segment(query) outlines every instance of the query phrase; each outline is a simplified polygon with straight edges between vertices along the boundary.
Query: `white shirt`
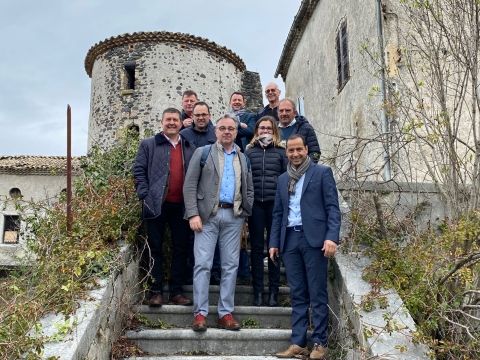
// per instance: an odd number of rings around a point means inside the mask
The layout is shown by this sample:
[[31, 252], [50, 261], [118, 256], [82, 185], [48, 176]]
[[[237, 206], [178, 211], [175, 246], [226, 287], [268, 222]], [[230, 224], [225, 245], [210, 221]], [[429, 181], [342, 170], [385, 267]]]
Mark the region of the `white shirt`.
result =
[[287, 227], [297, 226], [298, 225], [302, 225], [301, 211], [300, 207], [300, 203], [303, 185], [305, 177], [305, 174], [303, 174], [300, 179], [296, 182], [295, 187], [295, 192], [289, 196], [289, 205], [288, 220]]

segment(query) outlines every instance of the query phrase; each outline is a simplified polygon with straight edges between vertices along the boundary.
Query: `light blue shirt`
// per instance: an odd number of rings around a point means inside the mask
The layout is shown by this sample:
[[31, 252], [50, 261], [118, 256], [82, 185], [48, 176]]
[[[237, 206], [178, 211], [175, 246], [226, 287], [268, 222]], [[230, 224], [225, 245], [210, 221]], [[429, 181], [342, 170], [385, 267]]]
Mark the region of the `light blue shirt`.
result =
[[234, 204], [235, 186], [235, 173], [233, 163], [234, 159], [236, 155], [236, 151], [234, 148], [231, 153], [227, 153], [223, 148], [224, 156], [224, 164], [223, 173], [221, 181], [220, 188], [219, 201], [223, 203], [227, 203]]
[[303, 185], [305, 177], [304, 173], [295, 185], [295, 192], [289, 196], [289, 203], [288, 222], [287, 226], [290, 227], [300, 225], [302, 225], [301, 211], [300, 207], [300, 203]]

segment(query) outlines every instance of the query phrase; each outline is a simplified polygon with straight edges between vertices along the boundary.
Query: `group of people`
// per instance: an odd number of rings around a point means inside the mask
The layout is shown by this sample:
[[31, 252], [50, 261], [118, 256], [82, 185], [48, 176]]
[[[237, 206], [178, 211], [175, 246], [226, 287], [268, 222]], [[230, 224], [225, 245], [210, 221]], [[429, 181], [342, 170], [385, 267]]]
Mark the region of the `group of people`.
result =
[[[149, 306], [163, 305], [163, 255], [162, 248], [165, 226], [169, 226], [172, 244], [168, 302], [177, 305], [193, 305], [192, 329], [199, 332], [206, 331], [209, 305], [209, 286], [216, 263], [219, 270], [220, 294], [218, 302], [218, 327], [228, 330], [239, 330], [241, 326], [233, 316], [235, 291], [240, 252], [240, 242], [245, 222], [248, 221], [251, 256], [251, 272], [255, 306], [277, 306], [280, 274], [279, 256], [285, 265], [292, 306], [292, 346], [276, 355], [283, 358], [308, 355], [313, 359], [322, 359], [326, 354], [328, 317], [327, 274], [328, 257], [334, 256], [339, 239], [340, 217], [337, 191], [332, 171], [329, 167], [317, 164], [320, 156], [320, 149], [314, 129], [305, 117], [297, 115], [294, 102], [289, 99], [280, 99], [280, 90], [275, 83], [269, 83], [264, 90], [269, 103], [257, 114], [247, 111], [245, 97], [241, 92], [234, 92], [230, 98], [230, 112], [212, 124], [209, 104], [199, 100], [195, 91], [187, 90], [182, 95], [182, 111], [172, 108], [164, 109], [162, 116], [162, 132], [141, 141], [133, 170], [137, 194], [143, 205], [143, 217], [152, 261]], [[268, 295], [264, 293], [263, 273], [265, 244], [268, 250]], [[182, 287], [193, 272], [193, 301], [184, 296]], [[310, 352], [307, 347], [307, 332], [310, 308], [314, 329], [311, 337], [314, 347]], [[193, 257], [193, 270], [187, 260]]]

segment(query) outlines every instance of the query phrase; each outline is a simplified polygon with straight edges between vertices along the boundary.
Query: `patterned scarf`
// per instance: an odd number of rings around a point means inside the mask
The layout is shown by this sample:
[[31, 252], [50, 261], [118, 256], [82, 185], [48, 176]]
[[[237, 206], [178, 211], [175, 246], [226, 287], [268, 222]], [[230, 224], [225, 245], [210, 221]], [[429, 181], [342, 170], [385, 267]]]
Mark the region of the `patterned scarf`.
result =
[[272, 142], [273, 140], [273, 136], [270, 134], [264, 134], [262, 135], [258, 135], [260, 136], [256, 137], [256, 141], [264, 148], [268, 147]]
[[288, 174], [290, 177], [288, 184], [288, 190], [289, 194], [293, 194], [295, 191], [295, 186], [297, 182], [304, 174], [307, 170], [310, 164], [311, 160], [309, 156], [307, 156], [305, 160], [298, 168], [294, 168], [291, 164], [290, 161], [287, 166], [287, 170]]

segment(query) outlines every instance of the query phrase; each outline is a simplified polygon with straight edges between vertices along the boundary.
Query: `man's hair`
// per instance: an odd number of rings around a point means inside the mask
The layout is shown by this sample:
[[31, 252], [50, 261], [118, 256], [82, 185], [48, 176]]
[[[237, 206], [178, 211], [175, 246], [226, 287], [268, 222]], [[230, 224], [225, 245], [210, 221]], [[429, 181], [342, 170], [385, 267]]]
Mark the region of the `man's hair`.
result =
[[244, 93], [243, 93], [239, 91], [236, 91], [232, 93], [230, 97], [230, 102], [233, 96], [234, 95], [238, 95], [242, 96], [242, 98], [245, 102], [245, 97]]
[[196, 92], [192, 90], [185, 90], [182, 95], [182, 99], [187, 96], [195, 96], [198, 100], [198, 96]]
[[205, 102], [202, 101], [196, 102], [193, 108], [193, 112], [197, 106], [206, 106], [208, 110], [209, 115], [210, 113], [210, 109], [209, 105]]
[[168, 113], [175, 113], [179, 115], [179, 118], [181, 118], [181, 113], [178, 109], [171, 107], [170, 107], [166, 109], [162, 112], [162, 121], [163, 119], [165, 114]]
[[288, 98], [285, 98], [279, 101], [279, 105], [284, 102], [289, 102], [291, 105], [294, 111], [296, 111], [296, 105], [294, 101]]
[[293, 134], [289, 136], [286, 142], [286, 147], [288, 147], [288, 143], [291, 139], [292, 140], [300, 138], [301, 139], [304, 146], [305, 147], [307, 146], [306, 143], [305, 137], [297, 133], [298, 134]]
[[230, 119], [234, 121], [237, 131], [239, 127], [239, 121], [235, 115], [229, 114], [225, 114], [216, 121], [216, 123], [215, 127], [217, 128], [218, 126], [218, 122], [219, 122], [224, 119]]

